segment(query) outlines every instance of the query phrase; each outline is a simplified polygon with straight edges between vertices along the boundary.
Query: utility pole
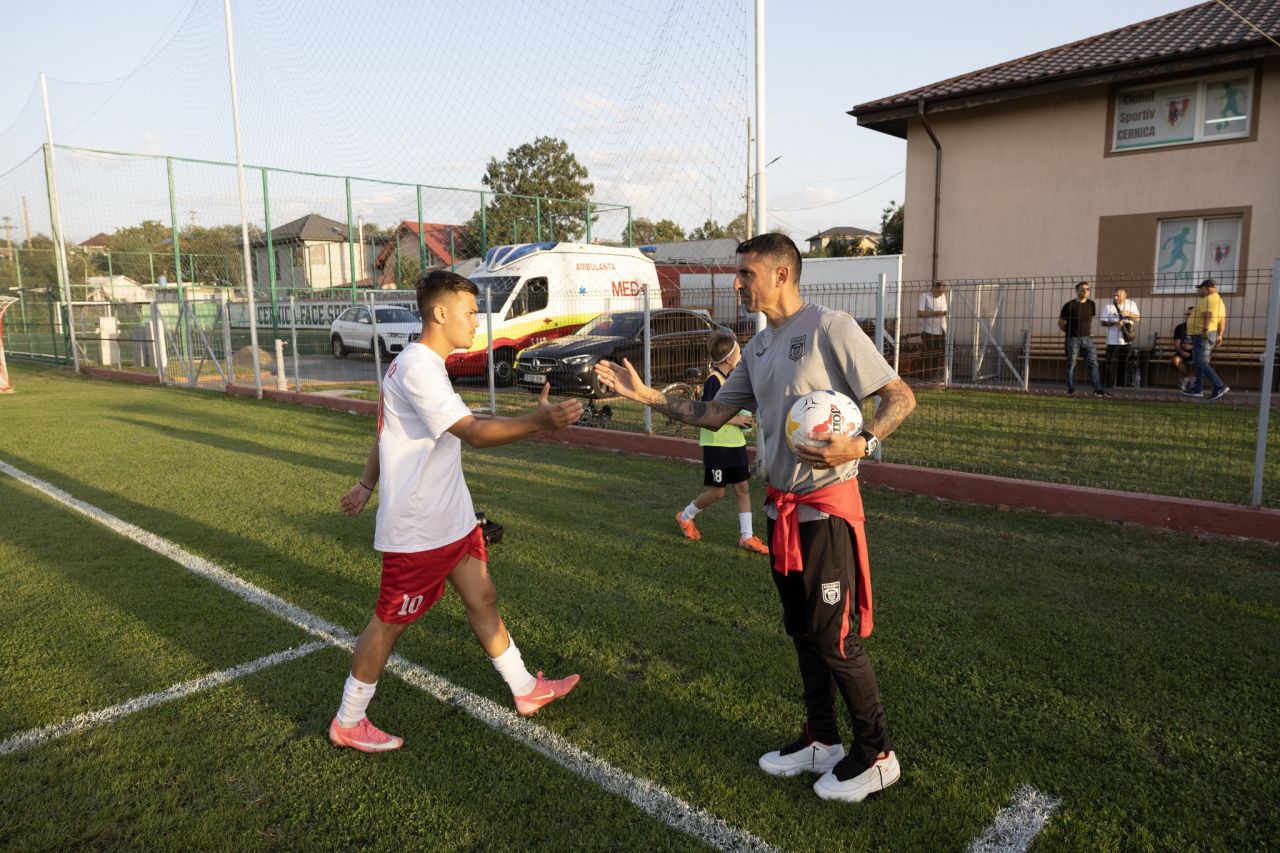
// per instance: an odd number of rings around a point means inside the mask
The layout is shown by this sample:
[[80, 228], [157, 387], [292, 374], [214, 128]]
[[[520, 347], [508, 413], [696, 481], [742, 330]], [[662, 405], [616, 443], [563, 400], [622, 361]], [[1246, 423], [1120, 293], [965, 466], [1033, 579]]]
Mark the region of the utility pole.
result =
[[14, 226], [11, 223], [11, 217], [6, 215], [0, 218], [3, 223], [3, 228], [5, 232], [6, 250], [6, 258], [13, 258], [13, 246], [10, 232]]
[[752, 175], [752, 148], [751, 119], [749, 115], [746, 120], [747, 130], [747, 175], [745, 195], [746, 206], [745, 235], [747, 239], [754, 236], [753, 221], [752, 188], [753, 184]]
[[27, 197], [25, 195], [21, 197], [21, 203], [24, 227], [24, 232], [25, 246], [30, 247], [31, 236], [29, 220]]

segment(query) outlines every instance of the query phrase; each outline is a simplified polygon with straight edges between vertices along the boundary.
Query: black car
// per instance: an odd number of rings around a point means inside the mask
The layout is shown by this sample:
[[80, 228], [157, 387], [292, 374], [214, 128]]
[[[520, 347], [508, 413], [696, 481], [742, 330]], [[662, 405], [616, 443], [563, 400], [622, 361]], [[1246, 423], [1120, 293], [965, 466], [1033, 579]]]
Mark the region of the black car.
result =
[[[594, 373], [594, 365], [603, 358], [620, 364], [625, 357], [642, 373], [644, 362], [644, 314], [638, 310], [600, 314], [572, 335], [534, 345], [519, 353], [515, 366], [516, 381], [523, 387], [537, 392], [549, 379], [553, 393], [594, 398], [603, 396]], [[658, 385], [687, 379], [690, 368], [696, 370], [708, 363], [708, 340], [715, 331], [732, 334], [731, 330], [714, 322], [704, 313], [683, 309], [661, 309], [650, 312], [651, 384]]]

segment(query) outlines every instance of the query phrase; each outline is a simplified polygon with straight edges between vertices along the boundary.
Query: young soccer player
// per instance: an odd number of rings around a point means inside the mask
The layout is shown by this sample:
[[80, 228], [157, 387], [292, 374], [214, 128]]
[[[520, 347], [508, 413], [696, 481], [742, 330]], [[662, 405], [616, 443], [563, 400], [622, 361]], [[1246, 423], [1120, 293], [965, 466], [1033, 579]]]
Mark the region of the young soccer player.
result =
[[360, 480], [341, 497], [340, 506], [349, 517], [360, 514], [383, 472], [374, 546], [383, 555], [381, 582], [375, 613], [358, 640], [338, 711], [328, 730], [332, 743], [371, 753], [399, 749], [404, 740], [377, 729], [365, 715], [391, 651], [406, 628], [442, 597], [446, 580], [460, 595], [473, 633], [512, 692], [518, 713], [529, 716], [546, 704], [569, 693], [580, 680], [577, 674], [558, 680], [530, 674], [496, 607], [497, 591], [487, 571], [487, 551], [461, 467], [461, 444], [486, 448], [511, 443], [541, 430], [554, 430], [575, 423], [582, 413], [581, 401], [548, 402], [549, 385], [544, 387], [536, 410], [520, 417], [476, 419], [451, 387], [443, 360], [456, 349], [469, 347], [478, 326], [477, 286], [465, 278], [445, 270], [426, 274], [417, 286], [417, 302], [424, 323], [421, 338], [404, 349], [388, 368], [379, 405], [377, 434]]
[[[732, 485], [735, 492], [740, 526], [739, 547], [755, 553], [768, 554], [768, 549], [760, 539], [754, 535], [749, 489], [749, 471], [744, 430], [751, 427], [750, 413], [743, 411], [734, 416], [723, 426], [716, 430], [701, 428], [700, 437], [704, 460], [704, 491], [676, 516], [676, 521], [685, 538], [700, 540], [702, 535], [693, 522], [697, 514], [723, 499], [727, 485]], [[723, 383], [741, 360], [741, 352], [736, 340], [731, 334], [717, 332], [709, 338], [710, 373], [704, 384], [700, 400], [707, 401], [713, 400]]]

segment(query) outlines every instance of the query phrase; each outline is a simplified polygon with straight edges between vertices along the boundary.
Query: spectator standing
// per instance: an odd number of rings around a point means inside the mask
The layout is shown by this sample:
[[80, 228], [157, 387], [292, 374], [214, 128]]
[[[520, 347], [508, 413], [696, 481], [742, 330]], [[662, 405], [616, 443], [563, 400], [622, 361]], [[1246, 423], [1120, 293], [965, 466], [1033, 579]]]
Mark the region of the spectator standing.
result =
[[1076, 297], [1063, 305], [1058, 323], [1065, 335], [1066, 381], [1068, 394], [1074, 394], [1074, 370], [1078, 357], [1083, 353], [1095, 395], [1101, 397], [1113, 396], [1104, 390], [1101, 383], [1095, 346], [1091, 336], [1092, 322], [1097, 313], [1096, 304], [1090, 297], [1091, 286], [1087, 281], [1080, 281], [1076, 287]]
[[922, 378], [928, 381], [939, 381], [945, 379], [944, 364], [948, 309], [947, 283], [935, 280], [930, 291], [921, 293], [918, 300], [917, 317], [923, 319], [921, 331], [922, 345]]
[[1200, 398], [1203, 394], [1203, 382], [1207, 378], [1213, 388], [1209, 400], [1220, 400], [1230, 389], [1221, 379], [1211, 366], [1211, 356], [1213, 349], [1221, 345], [1225, 338], [1225, 326], [1226, 316], [1225, 305], [1217, 292], [1218, 284], [1215, 279], [1209, 278], [1202, 281], [1197, 287], [1198, 299], [1187, 322], [1187, 329], [1192, 341], [1193, 357], [1196, 374], [1189, 388], [1183, 391], [1183, 395]]
[[1135, 328], [1140, 319], [1140, 314], [1136, 303], [1128, 297], [1125, 288], [1117, 288], [1112, 299], [1104, 308], [1101, 317], [1101, 324], [1107, 331], [1104, 379], [1104, 387], [1124, 386], [1129, 384], [1129, 365], [1130, 345], [1136, 334]]

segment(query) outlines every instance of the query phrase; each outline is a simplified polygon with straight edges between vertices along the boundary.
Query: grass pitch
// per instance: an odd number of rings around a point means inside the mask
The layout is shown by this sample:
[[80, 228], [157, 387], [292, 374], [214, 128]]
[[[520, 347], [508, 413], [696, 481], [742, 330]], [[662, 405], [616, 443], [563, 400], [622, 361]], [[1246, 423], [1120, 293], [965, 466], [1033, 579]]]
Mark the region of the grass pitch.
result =
[[[701, 488], [697, 466], [528, 444], [463, 455], [476, 505], [508, 528], [491, 555], [504, 615], [532, 668], [583, 674], [582, 686], [532, 719], [561, 738], [782, 849], [963, 849], [1024, 782], [1062, 800], [1035, 849], [1266, 849], [1279, 835], [1280, 731], [1280, 554], [1272, 547], [866, 491], [877, 607], [876, 632], [869, 642], [904, 771], [902, 783], [856, 808], [817, 800], [809, 777], [775, 780], [755, 768], [757, 755], [794, 737], [801, 720], [797, 673], [764, 561], [736, 549], [733, 508], [722, 503], [699, 517], [703, 542], [681, 540], [670, 516]], [[0, 845], [7, 849], [134, 846], [275, 849], [389, 848], [695, 849], [700, 842], [388, 674], [370, 714], [409, 742], [397, 755], [367, 756], [331, 748], [324, 737], [350, 658], [327, 649], [211, 690], [0, 758]], [[371, 512], [351, 521], [336, 511], [337, 497], [356, 477], [372, 436], [373, 420], [196, 392], [70, 379], [61, 371], [14, 366], [18, 394], [0, 398], [0, 459], [177, 544], [354, 633], [367, 621], [377, 589]], [[0, 740], [307, 641], [307, 634], [0, 474], [0, 662]], [[451, 593], [403, 639], [398, 652], [471, 691], [509, 707], [507, 691], [469, 634], [459, 602]]]

